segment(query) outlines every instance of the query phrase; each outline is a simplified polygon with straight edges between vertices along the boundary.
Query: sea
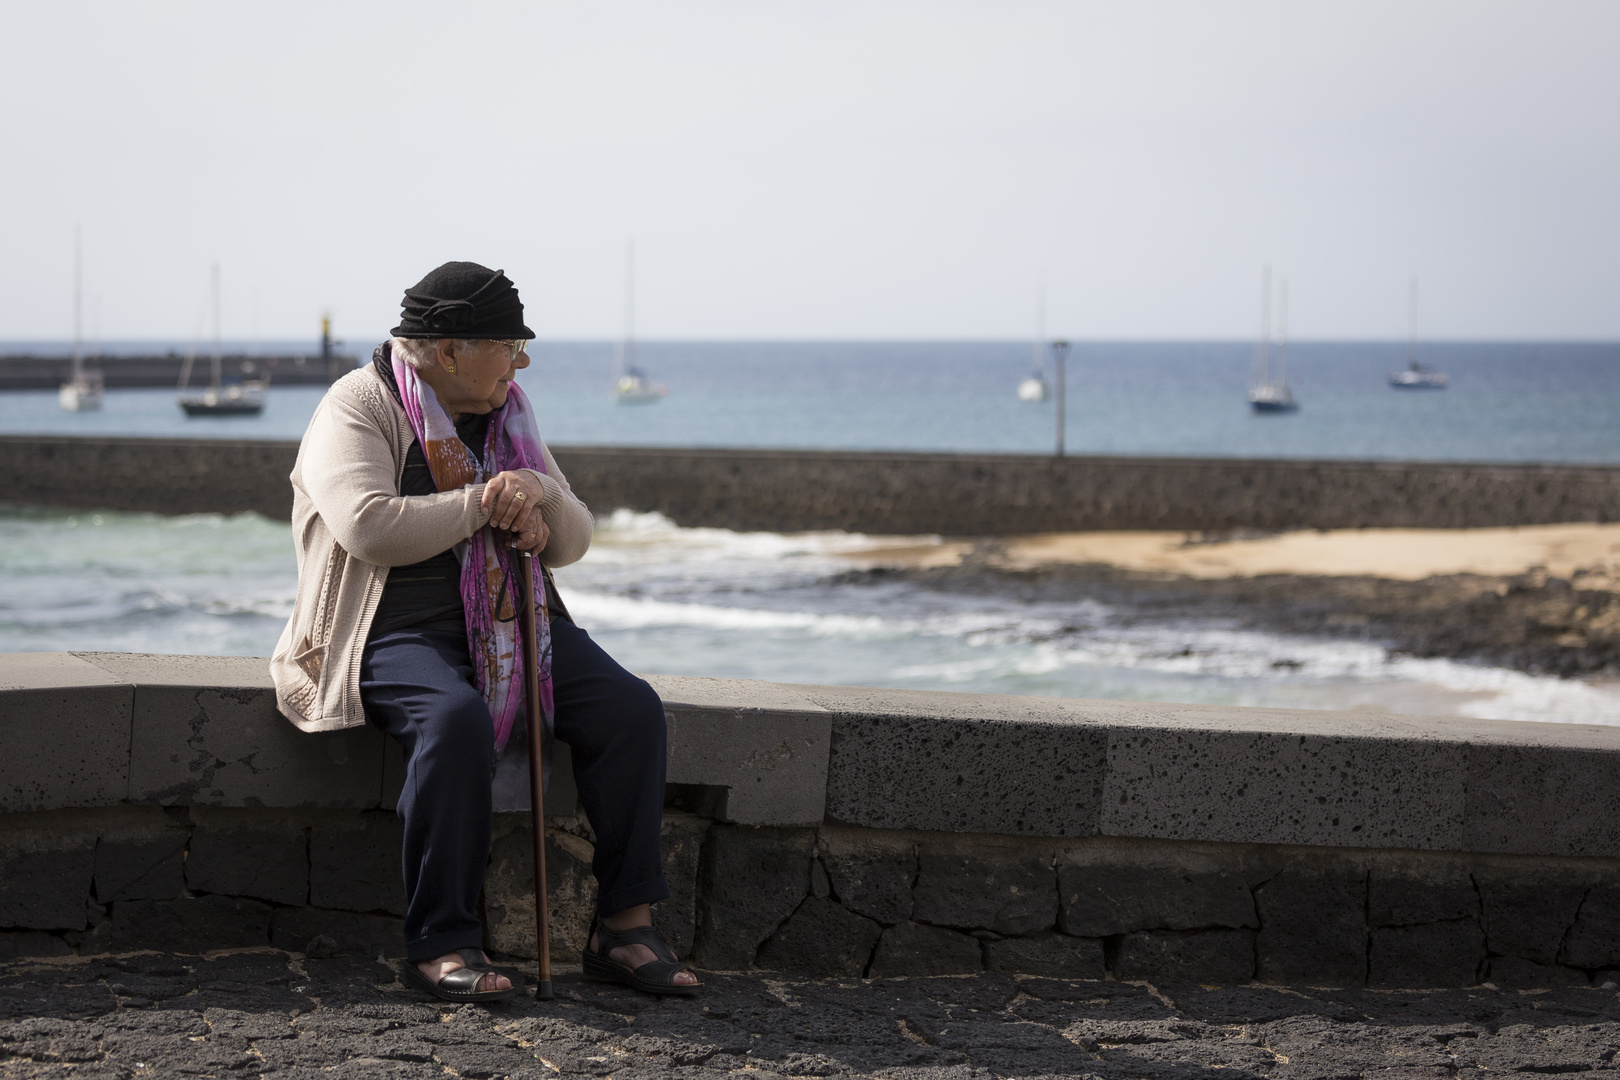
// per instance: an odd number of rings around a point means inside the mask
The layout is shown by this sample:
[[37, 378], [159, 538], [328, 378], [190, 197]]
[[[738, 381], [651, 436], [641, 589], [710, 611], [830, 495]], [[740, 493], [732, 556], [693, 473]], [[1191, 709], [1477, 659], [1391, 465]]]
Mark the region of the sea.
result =
[[[558, 573], [559, 585], [579, 622], [632, 670], [798, 682], [1609, 724], [1620, 724], [1620, 684], [1535, 676], [1471, 662], [1393, 656], [1377, 642], [1261, 632], [1218, 619], [1153, 618], [1097, 602], [1034, 602], [851, 574], [901, 538], [833, 532], [778, 534], [681, 527], [657, 515], [599, 506], [597, 538], [585, 560]], [[1620, 463], [1620, 343], [1426, 343], [1418, 357], [1452, 376], [1446, 391], [1394, 391], [1385, 378], [1409, 359], [1405, 343], [1302, 343], [1288, 347], [1288, 374], [1302, 409], [1286, 416], [1253, 416], [1243, 398], [1255, 350], [1241, 343], [1076, 343], [1067, 358], [1067, 452], [1173, 456]], [[615, 355], [611, 343], [537, 342], [521, 378], [551, 444], [773, 447], [1034, 453], [1054, 451], [1055, 403], [1020, 403], [1014, 388], [1035, 366], [1028, 343], [639, 343], [634, 361], [670, 392], [657, 405], [618, 406], [609, 390]], [[255, 515], [158, 515], [0, 505], [0, 651], [95, 650], [267, 655], [289, 613], [297, 581], [288, 525]], [[298, 439], [323, 390], [274, 386], [264, 415], [249, 419], [186, 420], [170, 390], [111, 390], [100, 413], [62, 414], [50, 392], [0, 393], [0, 433]], [[114, 343], [106, 351], [166, 351], [173, 343]], [[60, 344], [0, 342], [0, 353], [45, 351]]]

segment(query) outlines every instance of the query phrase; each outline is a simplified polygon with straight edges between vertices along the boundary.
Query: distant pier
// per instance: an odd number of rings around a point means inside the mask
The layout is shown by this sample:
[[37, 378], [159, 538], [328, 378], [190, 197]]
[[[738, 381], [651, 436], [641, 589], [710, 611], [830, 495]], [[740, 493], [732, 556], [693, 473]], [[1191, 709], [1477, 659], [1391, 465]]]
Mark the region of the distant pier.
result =
[[[556, 445], [552, 449], [576, 492], [601, 513], [620, 507], [662, 513], [680, 525], [788, 532], [821, 529], [907, 535], [994, 536], [1093, 530], [1203, 530], [1391, 527], [1467, 528], [1620, 521], [1620, 467], [1599, 465], [1078, 457]], [[291, 441], [77, 437], [56, 435], [2, 435], [0, 454], [10, 465], [0, 502], [172, 513], [256, 511], [284, 521], [290, 517], [293, 493], [288, 480], [299, 446]]]
[[[357, 366], [357, 358], [351, 354], [334, 354], [324, 358], [318, 350], [305, 355], [282, 354], [270, 355], [235, 354], [222, 356], [222, 374], [225, 381], [268, 378], [272, 385], [327, 385]], [[186, 356], [172, 351], [161, 355], [88, 357], [84, 362], [87, 372], [102, 372], [106, 388], [177, 387]], [[71, 356], [0, 355], [0, 391], [54, 390], [71, 378]], [[194, 358], [193, 383], [207, 383], [207, 358], [200, 355]]]

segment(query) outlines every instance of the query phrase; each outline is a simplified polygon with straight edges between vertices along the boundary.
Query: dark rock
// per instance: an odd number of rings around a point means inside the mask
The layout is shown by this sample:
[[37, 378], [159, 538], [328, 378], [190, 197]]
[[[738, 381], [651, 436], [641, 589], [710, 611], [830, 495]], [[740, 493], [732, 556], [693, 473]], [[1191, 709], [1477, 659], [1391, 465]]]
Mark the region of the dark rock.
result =
[[1414, 859], [1389, 865], [1376, 863], [1370, 868], [1368, 886], [1368, 921], [1373, 926], [1400, 926], [1478, 918], [1480, 914], [1479, 895], [1466, 866]]
[[0, 932], [0, 961], [23, 957], [45, 957], [71, 955], [73, 951], [63, 938], [39, 931], [24, 931], [20, 932]]
[[1491, 953], [1522, 958], [1543, 965], [1555, 965], [1559, 958], [1560, 946], [1575, 920], [1588, 887], [1587, 883], [1562, 876], [1554, 867], [1502, 868], [1477, 868], [1473, 875], [1481, 897], [1488, 948]]
[[1581, 904], [1576, 918], [1563, 946], [1563, 962], [1579, 968], [1600, 968], [1620, 965], [1620, 885], [1607, 883], [1592, 887]]
[[912, 888], [917, 875], [917, 855], [914, 842], [907, 836], [824, 826], [818, 837], [817, 845], [821, 865], [825, 868], [831, 895], [849, 909], [889, 925], [909, 920], [913, 908]]
[[190, 809], [195, 823], [186, 864], [186, 882], [192, 892], [256, 898], [289, 905], [306, 904], [309, 891], [308, 843], [301, 822], [278, 816], [268, 816], [248, 810], [198, 806]]
[[342, 955], [367, 957], [400, 957], [405, 955], [404, 926], [402, 919], [382, 915], [327, 911], [307, 907], [275, 909], [271, 919], [270, 944], [287, 952], [304, 953], [324, 959]]
[[763, 969], [794, 972], [821, 977], [861, 977], [865, 972], [883, 929], [874, 921], [849, 911], [829, 899], [810, 897], [760, 949], [756, 965]]
[[1468, 918], [1410, 926], [1376, 927], [1371, 931], [1368, 977], [1368, 985], [1381, 988], [1429, 988], [1470, 986], [1478, 982], [1485, 957], [1484, 933], [1476, 919]]
[[1315, 985], [1363, 985], [1366, 977], [1367, 929], [1365, 917], [1366, 873], [1359, 866], [1348, 864], [1291, 865], [1260, 886], [1255, 894], [1261, 926], [1257, 939], [1257, 979], [1273, 983], [1306, 982]]
[[1181, 866], [1147, 861], [1140, 852], [1121, 853], [1107, 852], [1097, 855], [1070, 856], [1060, 859], [1058, 869], [1061, 903], [1060, 924], [1067, 934], [1102, 937], [1146, 929], [1190, 930], [1213, 927], [1258, 928], [1252, 893], [1241, 873], [1194, 866]]
[[1047, 932], [1025, 937], [1014, 937], [984, 942], [985, 966], [989, 969], [1024, 975], [1074, 979], [1100, 979], [1105, 977], [1104, 949], [1101, 939], [1076, 937], [1054, 932]]
[[86, 930], [80, 931], [67, 931], [62, 934], [63, 940], [81, 956], [99, 955], [108, 952], [111, 946], [112, 926], [110, 919], [106, 919]]
[[1516, 957], [1492, 957], [1488, 962], [1487, 982], [1504, 989], [1546, 989], [1570, 986], [1584, 986], [1588, 984], [1585, 973], [1575, 969], [1553, 965], [1543, 965]]
[[1255, 932], [1248, 929], [1214, 929], [1197, 931], [1140, 931], [1123, 935], [1112, 963], [1114, 977], [1127, 981], [1169, 981], [1227, 985], [1248, 982], [1255, 976]]
[[691, 953], [696, 931], [696, 904], [699, 868], [703, 842], [711, 823], [707, 819], [666, 811], [662, 827], [662, 865], [670, 896], [653, 907], [653, 926], [678, 957], [686, 957]]
[[402, 824], [396, 815], [382, 810], [350, 814], [334, 814], [315, 823], [311, 829], [309, 851], [309, 903], [316, 908], [361, 912], [383, 912], [401, 916], [406, 912], [401, 868]]
[[0, 926], [18, 929], [77, 930], [87, 926], [85, 903], [91, 892], [97, 831], [94, 820], [71, 812], [0, 815]]
[[118, 952], [145, 949], [186, 954], [196, 954], [215, 949], [268, 946], [271, 907], [253, 900], [221, 896], [204, 896], [170, 901], [121, 901], [112, 905], [111, 949]]
[[807, 897], [815, 832], [808, 829], [717, 826], [709, 831], [705, 845], [698, 917], [698, 930], [693, 956], [698, 964], [714, 970], [736, 970], [752, 966], [759, 947]]
[[189, 826], [183, 818], [170, 817], [160, 807], [127, 807], [128, 814], [102, 828], [96, 847], [94, 875], [95, 895], [102, 904], [123, 900], [164, 900], [178, 898], [184, 890], [185, 853], [190, 833]]
[[873, 978], [970, 974], [983, 970], [982, 947], [977, 938], [948, 929], [906, 922], [883, 930], [868, 975]]
[[[485, 876], [484, 897], [486, 942], [491, 949], [514, 956], [532, 959], [539, 956], [534, 892], [533, 837], [528, 814], [503, 814], [498, 816], [489, 869]], [[558, 830], [547, 831], [546, 864], [551, 957], [554, 963], [577, 963], [587, 941], [596, 910], [597, 883], [591, 870], [594, 849], [585, 839]]]
[[1026, 845], [1003, 847], [983, 842], [948, 840], [919, 844], [917, 881], [914, 890], [913, 919], [931, 924], [964, 928], [985, 928], [1004, 935], [1026, 935], [1055, 927], [1057, 918], [1057, 891], [1051, 851], [1038, 840]]

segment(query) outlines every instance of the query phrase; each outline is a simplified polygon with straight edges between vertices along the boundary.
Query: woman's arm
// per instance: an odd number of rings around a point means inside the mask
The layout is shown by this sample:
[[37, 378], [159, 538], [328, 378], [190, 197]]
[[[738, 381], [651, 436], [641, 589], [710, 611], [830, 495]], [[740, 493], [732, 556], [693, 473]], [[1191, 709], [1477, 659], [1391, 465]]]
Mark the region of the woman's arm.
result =
[[550, 536], [543, 553], [543, 561], [550, 567], [560, 567], [576, 562], [585, 555], [592, 540], [594, 521], [588, 508], [573, 492], [548, 446], [541, 443], [547, 474], [537, 476], [544, 489], [542, 500], [542, 516], [550, 530]]
[[437, 494], [405, 497], [398, 494], [393, 445], [362, 403], [334, 387], [312, 419], [300, 449], [298, 470], [302, 486], [320, 517], [339, 544], [356, 559], [382, 566], [408, 565], [441, 552], [470, 536], [486, 519], [480, 508], [483, 484]]

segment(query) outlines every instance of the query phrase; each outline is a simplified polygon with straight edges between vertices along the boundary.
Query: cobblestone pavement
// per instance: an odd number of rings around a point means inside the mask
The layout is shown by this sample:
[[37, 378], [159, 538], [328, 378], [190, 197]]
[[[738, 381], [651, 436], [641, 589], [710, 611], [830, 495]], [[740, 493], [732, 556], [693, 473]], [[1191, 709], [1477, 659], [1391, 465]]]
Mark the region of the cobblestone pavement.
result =
[[1620, 996], [1612, 989], [1398, 992], [1260, 987], [1221, 988], [1019, 978], [999, 974], [860, 982], [711, 974], [700, 999], [657, 1000], [559, 972], [556, 1002], [524, 998], [496, 1007], [433, 1004], [398, 983], [393, 968], [357, 959], [316, 960], [267, 949], [201, 958], [145, 954], [0, 963], [0, 1077], [264, 1076], [289, 1077], [677, 1077], [696, 1080], [744, 1071], [754, 1080], [778, 1076], [935, 1078], [1072, 1076], [1173, 1078], [1446, 1077], [1459, 1074], [1612, 1071], [1620, 1044]]

